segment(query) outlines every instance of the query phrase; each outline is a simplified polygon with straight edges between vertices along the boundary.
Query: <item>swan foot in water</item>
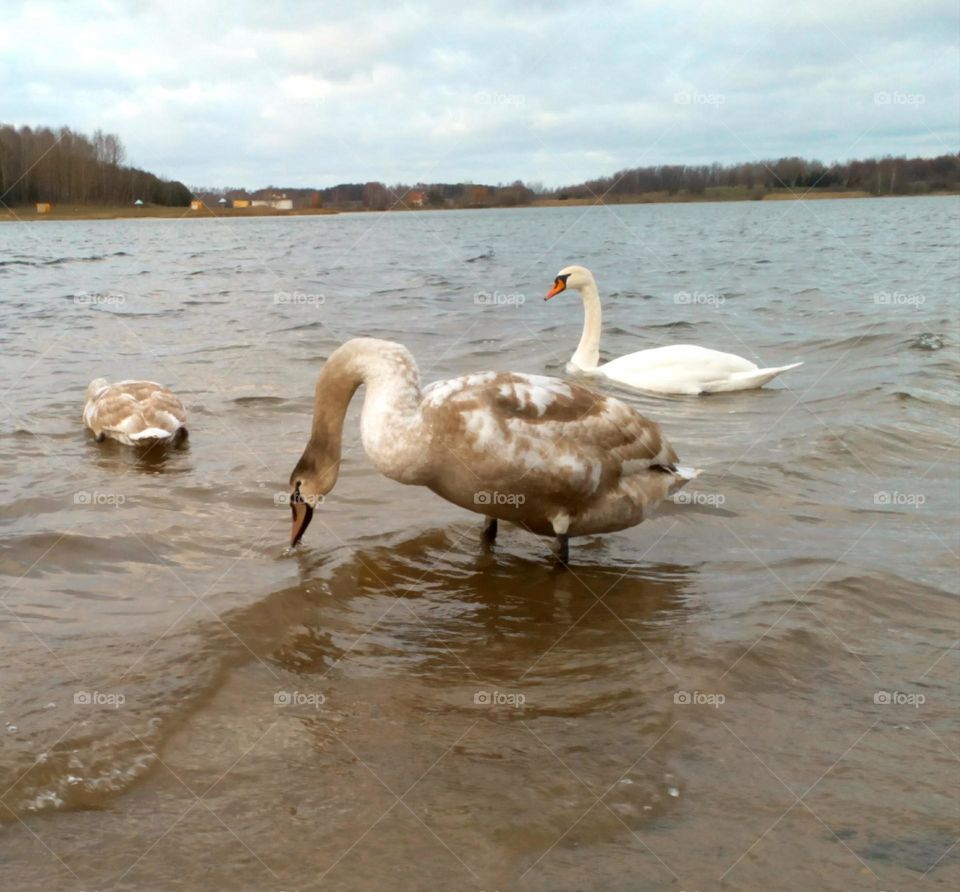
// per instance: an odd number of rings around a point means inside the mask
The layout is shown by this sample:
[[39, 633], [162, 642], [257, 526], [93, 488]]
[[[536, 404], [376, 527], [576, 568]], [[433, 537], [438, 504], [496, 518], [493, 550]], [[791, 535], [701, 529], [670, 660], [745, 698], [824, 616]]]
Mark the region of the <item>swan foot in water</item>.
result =
[[556, 560], [556, 564], [558, 568], [566, 568], [569, 561], [569, 536], [565, 534], [559, 534], [553, 542], [552, 551]]
[[487, 517], [486, 522], [482, 531], [482, 541], [488, 545], [495, 543], [498, 531], [498, 520], [494, 517]]

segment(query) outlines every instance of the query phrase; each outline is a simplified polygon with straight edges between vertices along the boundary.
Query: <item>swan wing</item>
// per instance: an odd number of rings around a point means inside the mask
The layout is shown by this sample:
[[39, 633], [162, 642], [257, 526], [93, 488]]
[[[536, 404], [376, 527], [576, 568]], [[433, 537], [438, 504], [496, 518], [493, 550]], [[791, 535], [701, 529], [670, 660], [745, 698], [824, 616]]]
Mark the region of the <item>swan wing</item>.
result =
[[441, 452], [468, 468], [477, 485], [573, 505], [617, 485], [622, 477], [647, 472], [654, 468], [673, 469], [678, 458], [657, 425], [624, 403], [568, 381], [536, 375], [490, 372], [436, 383], [424, 390], [424, 420]]
[[88, 402], [84, 411], [85, 425], [98, 435], [102, 433], [128, 443], [145, 440], [170, 438], [186, 425], [186, 416], [182, 403], [171, 391], [154, 382], [144, 381], [123, 381], [105, 388], [93, 399]]
[[739, 356], [693, 345], [672, 345], [637, 352], [620, 357], [600, 367], [599, 372], [610, 379], [638, 388], [659, 392], [697, 393], [713, 389], [740, 376], [756, 373], [759, 368], [752, 362]]

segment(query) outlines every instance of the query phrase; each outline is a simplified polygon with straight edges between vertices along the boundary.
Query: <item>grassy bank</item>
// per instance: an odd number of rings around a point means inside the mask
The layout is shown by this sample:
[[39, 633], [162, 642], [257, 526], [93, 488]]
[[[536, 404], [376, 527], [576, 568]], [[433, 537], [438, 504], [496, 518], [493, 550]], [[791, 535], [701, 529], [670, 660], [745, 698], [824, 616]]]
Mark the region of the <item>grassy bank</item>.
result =
[[[709, 187], [701, 193], [682, 191], [672, 193], [665, 191], [644, 193], [636, 196], [624, 196], [606, 195], [602, 203], [612, 205], [625, 204], [712, 202], [772, 200], [811, 200], [864, 198], [877, 197], [868, 192], [849, 190], [812, 190], [779, 188], [768, 191], [743, 187]], [[582, 206], [598, 203], [596, 198], [546, 199], [537, 199], [532, 204], [537, 207]]]
[[332, 209], [277, 210], [267, 207], [205, 209], [197, 211], [187, 208], [156, 205], [145, 205], [141, 207], [124, 206], [55, 205], [49, 213], [40, 214], [31, 206], [0, 209], [0, 221], [69, 220], [101, 220], [150, 218], [187, 219], [253, 217], [271, 217], [328, 215], [338, 213]]
[[[343, 212], [368, 212], [361, 209], [340, 210], [324, 208], [314, 209], [278, 210], [266, 207], [205, 209], [196, 212], [188, 208], [151, 205], [140, 207], [123, 206], [55, 205], [50, 213], [38, 214], [33, 206], [0, 209], [0, 221], [69, 220], [100, 220], [152, 218], [181, 219], [312, 216], [336, 214]], [[701, 193], [679, 192], [654, 192], [633, 196], [605, 196], [603, 205], [711, 202], [850, 199], [911, 196], [877, 196], [865, 191], [792, 190], [783, 188], [766, 191], [749, 189], [745, 187], [711, 187]], [[534, 199], [531, 205], [521, 206], [546, 207], [583, 206], [598, 204], [597, 198]], [[950, 195], [958, 193], [929, 193], [929, 195]], [[397, 211], [411, 209], [397, 207]]]

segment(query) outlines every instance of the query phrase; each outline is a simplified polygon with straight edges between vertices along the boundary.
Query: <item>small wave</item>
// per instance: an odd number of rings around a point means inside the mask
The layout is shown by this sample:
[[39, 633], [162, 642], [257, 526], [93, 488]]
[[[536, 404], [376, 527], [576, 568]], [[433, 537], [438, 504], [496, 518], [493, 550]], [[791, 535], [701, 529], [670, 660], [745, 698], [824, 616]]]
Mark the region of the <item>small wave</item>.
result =
[[880, 468], [901, 469], [911, 462], [929, 462], [934, 454], [943, 447], [944, 436], [931, 432], [923, 433], [901, 427], [896, 428], [862, 425], [834, 425], [814, 441], [815, 450], [807, 459], [810, 464], [834, 470], [838, 467], [869, 469], [875, 472]]
[[465, 262], [470, 263], [481, 261], [486, 261], [494, 259], [495, 254], [494, 249], [490, 248], [486, 251], [473, 257], [467, 259]]
[[861, 335], [854, 335], [840, 340], [811, 338], [807, 341], [805, 346], [809, 349], [822, 348], [829, 351], [839, 351], [845, 354], [853, 348], [865, 347], [871, 344], [878, 344], [889, 340], [893, 337], [889, 334], [865, 332]]
[[115, 253], [113, 254], [101, 254], [84, 257], [63, 257], [39, 262], [38, 265], [47, 266], [55, 266], [73, 263], [81, 263], [98, 262], [106, 259], [112, 256], [121, 256]]
[[645, 325], [644, 327], [650, 329], [677, 329], [692, 330], [696, 327], [694, 323], [691, 323], [685, 320], [678, 320], [665, 323]]
[[873, 839], [857, 851], [860, 857], [887, 865], [892, 864], [899, 865], [922, 875], [921, 879], [925, 879], [928, 873], [951, 862], [955, 864], [960, 860], [960, 856], [954, 850], [956, 839], [947, 834], [935, 834], [927, 837], [899, 839]]
[[231, 402], [240, 405], [282, 405], [288, 402], [285, 398], [269, 396], [246, 396], [232, 399]]
[[919, 335], [910, 345], [912, 349], [931, 351], [942, 349], [944, 345], [943, 338], [935, 333], [926, 332]]
[[622, 297], [630, 299], [635, 299], [652, 300], [656, 298], [655, 295], [647, 293], [640, 293], [629, 291], [613, 291], [609, 294], [610, 298]]
[[898, 402], [907, 403], [919, 403], [926, 406], [933, 406], [941, 408], [958, 408], [955, 392], [950, 392], [946, 395], [931, 390], [914, 390], [912, 391], [895, 391], [891, 394]]

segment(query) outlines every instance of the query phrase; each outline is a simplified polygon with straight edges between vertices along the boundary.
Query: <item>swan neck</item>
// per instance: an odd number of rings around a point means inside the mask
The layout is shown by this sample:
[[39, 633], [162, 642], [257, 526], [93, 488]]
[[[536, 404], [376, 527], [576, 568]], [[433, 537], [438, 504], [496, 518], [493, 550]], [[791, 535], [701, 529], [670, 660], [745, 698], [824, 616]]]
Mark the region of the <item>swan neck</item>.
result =
[[584, 323], [580, 341], [571, 363], [578, 368], [586, 370], [592, 370], [597, 368], [599, 360], [599, 346], [602, 318], [599, 294], [595, 283], [591, 280], [580, 289], [584, 308]]
[[362, 338], [349, 341], [336, 350], [325, 363], [316, 383], [313, 425], [308, 447], [318, 466], [335, 467], [334, 481], [339, 469], [344, 421], [352, 397], [362, 383], [366, 387], [361, 418], [361, 435], [365, 450], [381, 472], [394, 478], [409, 461], [416, 442], [415, 428], [419, 418], [420, 391], [418, 370], [411, 354], [401, 344], [370, 338]]

